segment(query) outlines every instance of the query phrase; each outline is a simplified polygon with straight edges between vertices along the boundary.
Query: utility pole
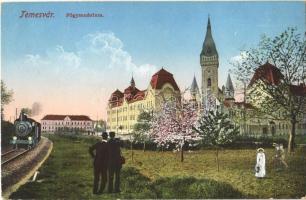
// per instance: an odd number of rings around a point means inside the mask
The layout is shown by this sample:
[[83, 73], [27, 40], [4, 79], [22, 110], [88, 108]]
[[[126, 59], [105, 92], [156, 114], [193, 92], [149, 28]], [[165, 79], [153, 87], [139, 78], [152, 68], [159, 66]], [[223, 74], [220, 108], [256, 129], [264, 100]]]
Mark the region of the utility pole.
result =
[[15, 121], [17, 118], [17, 107], [16, 109], [15, 116]]
[[244, 81], [244, 98], [243, 102], [244, 102], [243, 110], [244, 114], [243, 112], [244, 127], [244, 131], [243, 129], [244, 133], [245, 136], [246, 132], [246, 84]]

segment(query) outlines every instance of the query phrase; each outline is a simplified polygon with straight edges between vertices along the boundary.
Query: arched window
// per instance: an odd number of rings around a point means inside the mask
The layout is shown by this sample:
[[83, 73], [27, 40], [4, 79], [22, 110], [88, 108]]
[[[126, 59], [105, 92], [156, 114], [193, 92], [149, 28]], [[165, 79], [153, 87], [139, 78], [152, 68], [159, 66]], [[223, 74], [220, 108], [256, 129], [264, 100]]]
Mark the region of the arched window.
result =
[[211, 87], [211, 78], [208, 78], [207, 82], [207, 86], [210, 87]]

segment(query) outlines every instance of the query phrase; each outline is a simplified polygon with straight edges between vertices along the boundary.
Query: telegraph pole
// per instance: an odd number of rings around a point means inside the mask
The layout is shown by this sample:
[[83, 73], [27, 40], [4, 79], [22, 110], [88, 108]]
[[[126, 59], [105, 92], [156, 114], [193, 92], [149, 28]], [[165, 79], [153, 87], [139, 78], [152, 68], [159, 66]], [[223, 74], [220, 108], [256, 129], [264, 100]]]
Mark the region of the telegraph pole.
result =
[[16, 109], [15, 116], [15, 121], [17, 118], [17, 107]]
[[243, 116], [244, 124], [244, 134], [246, 134], [246, 84], [244, 81], [243, 85], [244, 83], [244, 98], [243, 103], [244, 101], [244, 108], [243, 106], [244, 112]]

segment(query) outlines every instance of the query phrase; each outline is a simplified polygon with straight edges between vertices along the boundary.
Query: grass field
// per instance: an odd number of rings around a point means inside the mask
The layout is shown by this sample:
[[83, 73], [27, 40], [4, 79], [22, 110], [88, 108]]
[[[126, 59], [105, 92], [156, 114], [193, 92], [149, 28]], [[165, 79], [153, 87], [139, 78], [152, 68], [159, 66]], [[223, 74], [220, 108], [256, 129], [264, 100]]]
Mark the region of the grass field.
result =
[[220, 172], [217, 172], [215, 157], [215, 152], [211, 150], [204, 150], [185, 153], [185, 160], [182, 164], [179, 158], [179, 154], [170, 152], [140, 151], [141, 150], [134, 151], [134, 161], [131, 160], [131, 150], [123, 150], [126, 161], [122, 171], [121, 194], [105, 194], [98, 196], [92, 194], [93, 175], [92, 170], [92, 161], [88, 153], [88, 148], [94, 141], [93, 139], [77, 138], [61, 138], [58, 136], [49, 136], [54, 143], [54, 148], [49, 158], [40, 170], [40, 173], [37, 182], [30, 182], [23, 186], [9, 197], [12, 198], [57, 199], [59, 198], [72, 199], [119, 198], [300, 198], [306, 195], [306, 149], [299, 149], [292, 155], [287, 157], [288, 169], [278, 171], [274, 169], [271, 158], [274, 153], [273, 149], [266, 150], [267, 162], [267, 178], [258, 180], [254, 177], [254, 169], [256, 153], [254, 149], [236, 150], [225, 150], [221, 152], [219, 156], [220, 162]]

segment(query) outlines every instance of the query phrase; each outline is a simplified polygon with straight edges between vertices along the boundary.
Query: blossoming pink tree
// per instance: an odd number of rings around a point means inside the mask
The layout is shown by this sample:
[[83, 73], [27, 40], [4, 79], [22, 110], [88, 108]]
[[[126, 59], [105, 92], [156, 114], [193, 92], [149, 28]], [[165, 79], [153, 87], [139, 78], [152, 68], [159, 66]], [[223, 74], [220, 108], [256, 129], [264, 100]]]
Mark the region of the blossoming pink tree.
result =
[[177, 149], [179, 149], [181, 153], [181, 163], [184, 159], [183, 148], [186, 142], [191, 143], [197, 142], [197, 141], [201, 140], [200, 135], [191, 128], [196, 124], [198, 118], [197, 113], [197, 109], [193, 105], [193, 104], [185, 100], [184, 99], [181, 105], [176, 102], [170, 101], [164, 103], [162, 107], [160, 112], [156, 112], [153, 117], [151, 133], [150, 136], [159, 146], [168, 148], [170, 144], [175, 144]]

